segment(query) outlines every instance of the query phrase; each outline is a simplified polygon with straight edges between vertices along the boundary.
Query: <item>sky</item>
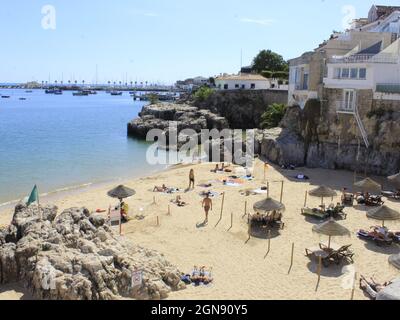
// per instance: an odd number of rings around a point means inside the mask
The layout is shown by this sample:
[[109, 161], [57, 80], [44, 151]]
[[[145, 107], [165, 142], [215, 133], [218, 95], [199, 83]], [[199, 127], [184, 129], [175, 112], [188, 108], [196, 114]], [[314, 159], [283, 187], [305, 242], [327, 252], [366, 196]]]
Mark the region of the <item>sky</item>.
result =
[[104, 83], [116, 81], [148, 81], [152, 83], [172, 84], [177, 80], [197, 76], [213, 76], [222, 73], [237, 73], [242, 65], [249, 65], [256, 54], [263, 49], [270, 49], [280, 54], [287, 60], [315, 48], [331, 34], [333, 30], [341, 31], [345, 29], [346, 21], [354, 17], [366, 17], [372, 4], [400, 5], [400, 0], [381, 0], [377, 3], [369, 0], [279, 0], [112, 0], [28, 0], [2, 0], [0, 10], [0, 82], [55, 81], [74, 81], [90, 83]]

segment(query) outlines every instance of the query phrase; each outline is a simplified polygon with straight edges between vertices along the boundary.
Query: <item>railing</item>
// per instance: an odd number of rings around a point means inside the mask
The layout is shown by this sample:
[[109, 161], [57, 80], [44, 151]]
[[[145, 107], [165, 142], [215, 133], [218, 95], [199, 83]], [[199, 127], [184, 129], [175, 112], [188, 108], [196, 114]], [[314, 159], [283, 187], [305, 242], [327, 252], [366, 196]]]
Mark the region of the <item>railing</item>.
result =
[[343, 101], [336, 101], [336, 108], [338, 113], [343, 113], [354, 114], [355, 110], [355, 107], [353, 106], [349, 108], [349, 106]]
[[345, 57], [334, 57], [332, 58], [327, 62], [332, 63], [365, 63], [365, 62], [372, 63], [386, 63], [395, 64], [399, 63], [399, 56], [391, 54], [384, 54], [380, 53], [382, 54], [356, 54], [351, 56]]
[[377, 92], [386, 93], [395, 93], [400, 94], [400, 83], [395, 84], [391, 83], [380, 83], [376, 85], [376, 90]]
[[349, 108], [349, 106], [343, 101], [337, 101], [336, 103], [337, 107], [337, 111], [338, 113], [349, 114], [354, 115], [355, 118], [361, 134], [363, 140], [366, 147], [369, 148], [368, 134], [367, 133], [360, 117], [358, 110], [357, 103], [355, 102], [353, 106]]

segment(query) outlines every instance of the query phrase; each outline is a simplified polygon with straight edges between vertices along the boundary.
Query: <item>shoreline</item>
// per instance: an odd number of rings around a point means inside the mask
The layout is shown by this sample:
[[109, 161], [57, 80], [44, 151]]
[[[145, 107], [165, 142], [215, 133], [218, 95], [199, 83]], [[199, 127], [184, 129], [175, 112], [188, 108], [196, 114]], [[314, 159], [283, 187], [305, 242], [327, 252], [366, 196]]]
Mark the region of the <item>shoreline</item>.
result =
[[[304, 249], [315, 246], [328, 238], [316, 236], [312, 231], [313, 226], [321, 222], [308, 219], [301, 215], [305, 192], [323, 184], [336, 190], [338, 195], [333, 202], [340, 201], [340, 188], [352, 186], [354, 173], [338, 170], [298, 168], [294, 171], [283, 170], [271, 165], [267, 173], [272, 199], [280, 200], [281, 182], [284, 181], [284, 191], [283, 202], [287, 208], [282, 217], [286, 227], [271, 238], [271, 251], [266, 255], [269, 241], [264, 237], [248, 239], [247, 217], [243, 214], [245, 206], [252, 215], [254, 203], [266, 198], [265, 194], [246, 196], [240, 190], [255, 189], [265, 186], [263, 161], [256, 160], [253, 174], [255, 178], [236, 187], [223, 185], [220, 179], [231, 174], [216, 174], [209, 171], [215, 167], [214, 163], [177, 164], [158, 172], [122, 182], [136, 191], [136, 195], [126, 200], [132, 220], [123, 226], [122, 235], [145, 248], [157, 251], [181, 271], [187, 274], [195, 266], [206, 266], [212, 268], [215, 282], [209, 287], [189, 287], [185, 290], [171, 293], [169, 299], [176, 300], [288, 300], [350, 300], [351, 290], [346, 286], [351, 270], [367, 277], [375, 277], [380, 283], [398, 278], [398, 271], [388, 264], [388, 256], [398, 252], [400, 246], [378, 247], [358, 239], [355, 232], [379, 222], [369, 220], [366, 215], [366, 208], [358, 206], [346, 208], [347, 220], [337, 221], [351, 231], [351, 238], [334, 238], [333, 243], [340, 245], [351, 244], [355, 255], [354, 269], [334, 265], [323, 269], [318, 291], [314, 290], [318, 279], [317, 264], [305, 256]], [[105, 184], [95, 188], [91, 186], [84, 190], [61, 198], [54, 203], [58, 208], [58, 213], [73, 207], [85, 207], [93, 212], [97, 209], [106, 209], [117, 200], [107, 196], [107, 191], [115, 185]], [[183, 190], [188, 187], [188, 175], [191, 168], [195, 169], [196, 185], [194, 190], [172, 194], [156, 193], [152, 192], [154, 185], [165, 185]], [[208, 225], [202, 226], [204, 214], [199, 193], [205, 190], [211, 190], [218, 194], [213, 200], [213, 209], [210, 213]], [[180, 208], [170, 202], [179, 194], [188, 205]], [[0, 216], [0, 225], [8, 223], [13, 214], [9, 212]], [[310, 181], [296, 181], [293, 176], [300, 173], [309, 175]], [[387, 206], [400, 211], [400, 202], [385, 200]], [[295, 247], [293, 268], [288, 275], [292, 243]], [[367, 300], [358, 286], [354, 296], [354, 300]], [[309, 197], [308, 206], [320, 206], [321, 199]], [[387, 222], [390, 229], [400, 230], [399, 222]], [[0, 299], [14, 295], [12, 288], [0, 295]], [[213, 181], [210, 189], [199, 186], [203, 181]], [[225, 198], [222, 220], [220, 219], [221, 202]], [[233, 227], [231, 227], [231, 213], [233, 217]]]

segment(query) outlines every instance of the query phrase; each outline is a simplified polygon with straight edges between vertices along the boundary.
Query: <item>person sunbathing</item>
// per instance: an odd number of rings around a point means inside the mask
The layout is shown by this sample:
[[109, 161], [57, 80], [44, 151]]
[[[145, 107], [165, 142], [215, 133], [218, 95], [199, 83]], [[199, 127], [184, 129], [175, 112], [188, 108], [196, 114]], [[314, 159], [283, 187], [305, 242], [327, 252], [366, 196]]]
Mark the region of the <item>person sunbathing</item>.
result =
[[161, 192], [166, 192], [168, 189], [164, 183], [162, 186], [163, 187], [156, 186], [154, 187], [153, 192], [159, 192], [163, 193]]
[[378, 294], [388, 286], [392, 284], [392, 282], [385, 282], [384, 284], [380, 284], [378, 283], [371, 277], [369, 282], [364, 276], [360, 275], [360, 289], [361, 289], [369, 296], [374, 300], [376, 299]]
[[183, 201], [182, 200], [181, 196], [178, 195], [175, 200], [173, 200], [171, 201], [179, 207], [183, 207], [187, 205], [187, 203]]
[[216, 166], [214, 170], [211, 170], [211, 172], [216, 173], [221, 171], [219, 168], [219, 164], [216, 164]]

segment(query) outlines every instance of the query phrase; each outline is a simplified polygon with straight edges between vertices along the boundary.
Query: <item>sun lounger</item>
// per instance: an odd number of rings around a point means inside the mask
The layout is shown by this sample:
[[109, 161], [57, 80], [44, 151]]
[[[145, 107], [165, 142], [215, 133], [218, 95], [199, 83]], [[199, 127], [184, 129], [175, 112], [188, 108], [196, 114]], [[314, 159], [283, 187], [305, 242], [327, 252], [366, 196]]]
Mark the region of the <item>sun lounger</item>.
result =
[[400, 192], [386, 191], [382, 191], [382, 195], [390, 199], [399, 200], [400, 200]]
[[322, 258], [322, 263], [325, 267], [329, 267], [333, 263], [339, 265], [344, 262], [348, 262], [353, 263], [353, 259], [354, 253], [349, 249], [351, 245], [343, 246], [336, 250], [333, 247], [329, 248], [323, 244], [320, 244], [319, 247], [315, 247], [306, 249], [306, 256], [310, 258], [315, 258], [317, 259]]
[[354, 200], [354, 195], [352, 194], [346, 193], [342, 195], [342, 205], [347, 206], [353, 206]]
[[303, 208], [301, 212], [303, 216], [309, 216], [318, 219], [323, 220], [328, 218], [329, 216], [329, 214], [323, 210], [321, 209], [313, 208], [315, 209], [307, 208]]
[[331, 250], [336, 254], [339, 256], [337, 260], [345, 260], [351, 263], [354, 263], [354, 255], [355, 255], [350, 248], [353, 245], [346, 245], [338, 248], [336, 248], [332, 244], [329, 249], [327, 245], [323, 243], [320, 243], [320, 248], [323, 250], [327, 251]]
[[357, 233], [358, 237], [361, 239], [363, 239], [369, 241], [373, 241], [378, 246], [386, 245], [389, 246], [393, 244], [393, 238], [392, 238], [387, 235], [382, 235], [382, 237], [378, 237], [374, 232], [369, 232], [365, 230], [359, 230]]

